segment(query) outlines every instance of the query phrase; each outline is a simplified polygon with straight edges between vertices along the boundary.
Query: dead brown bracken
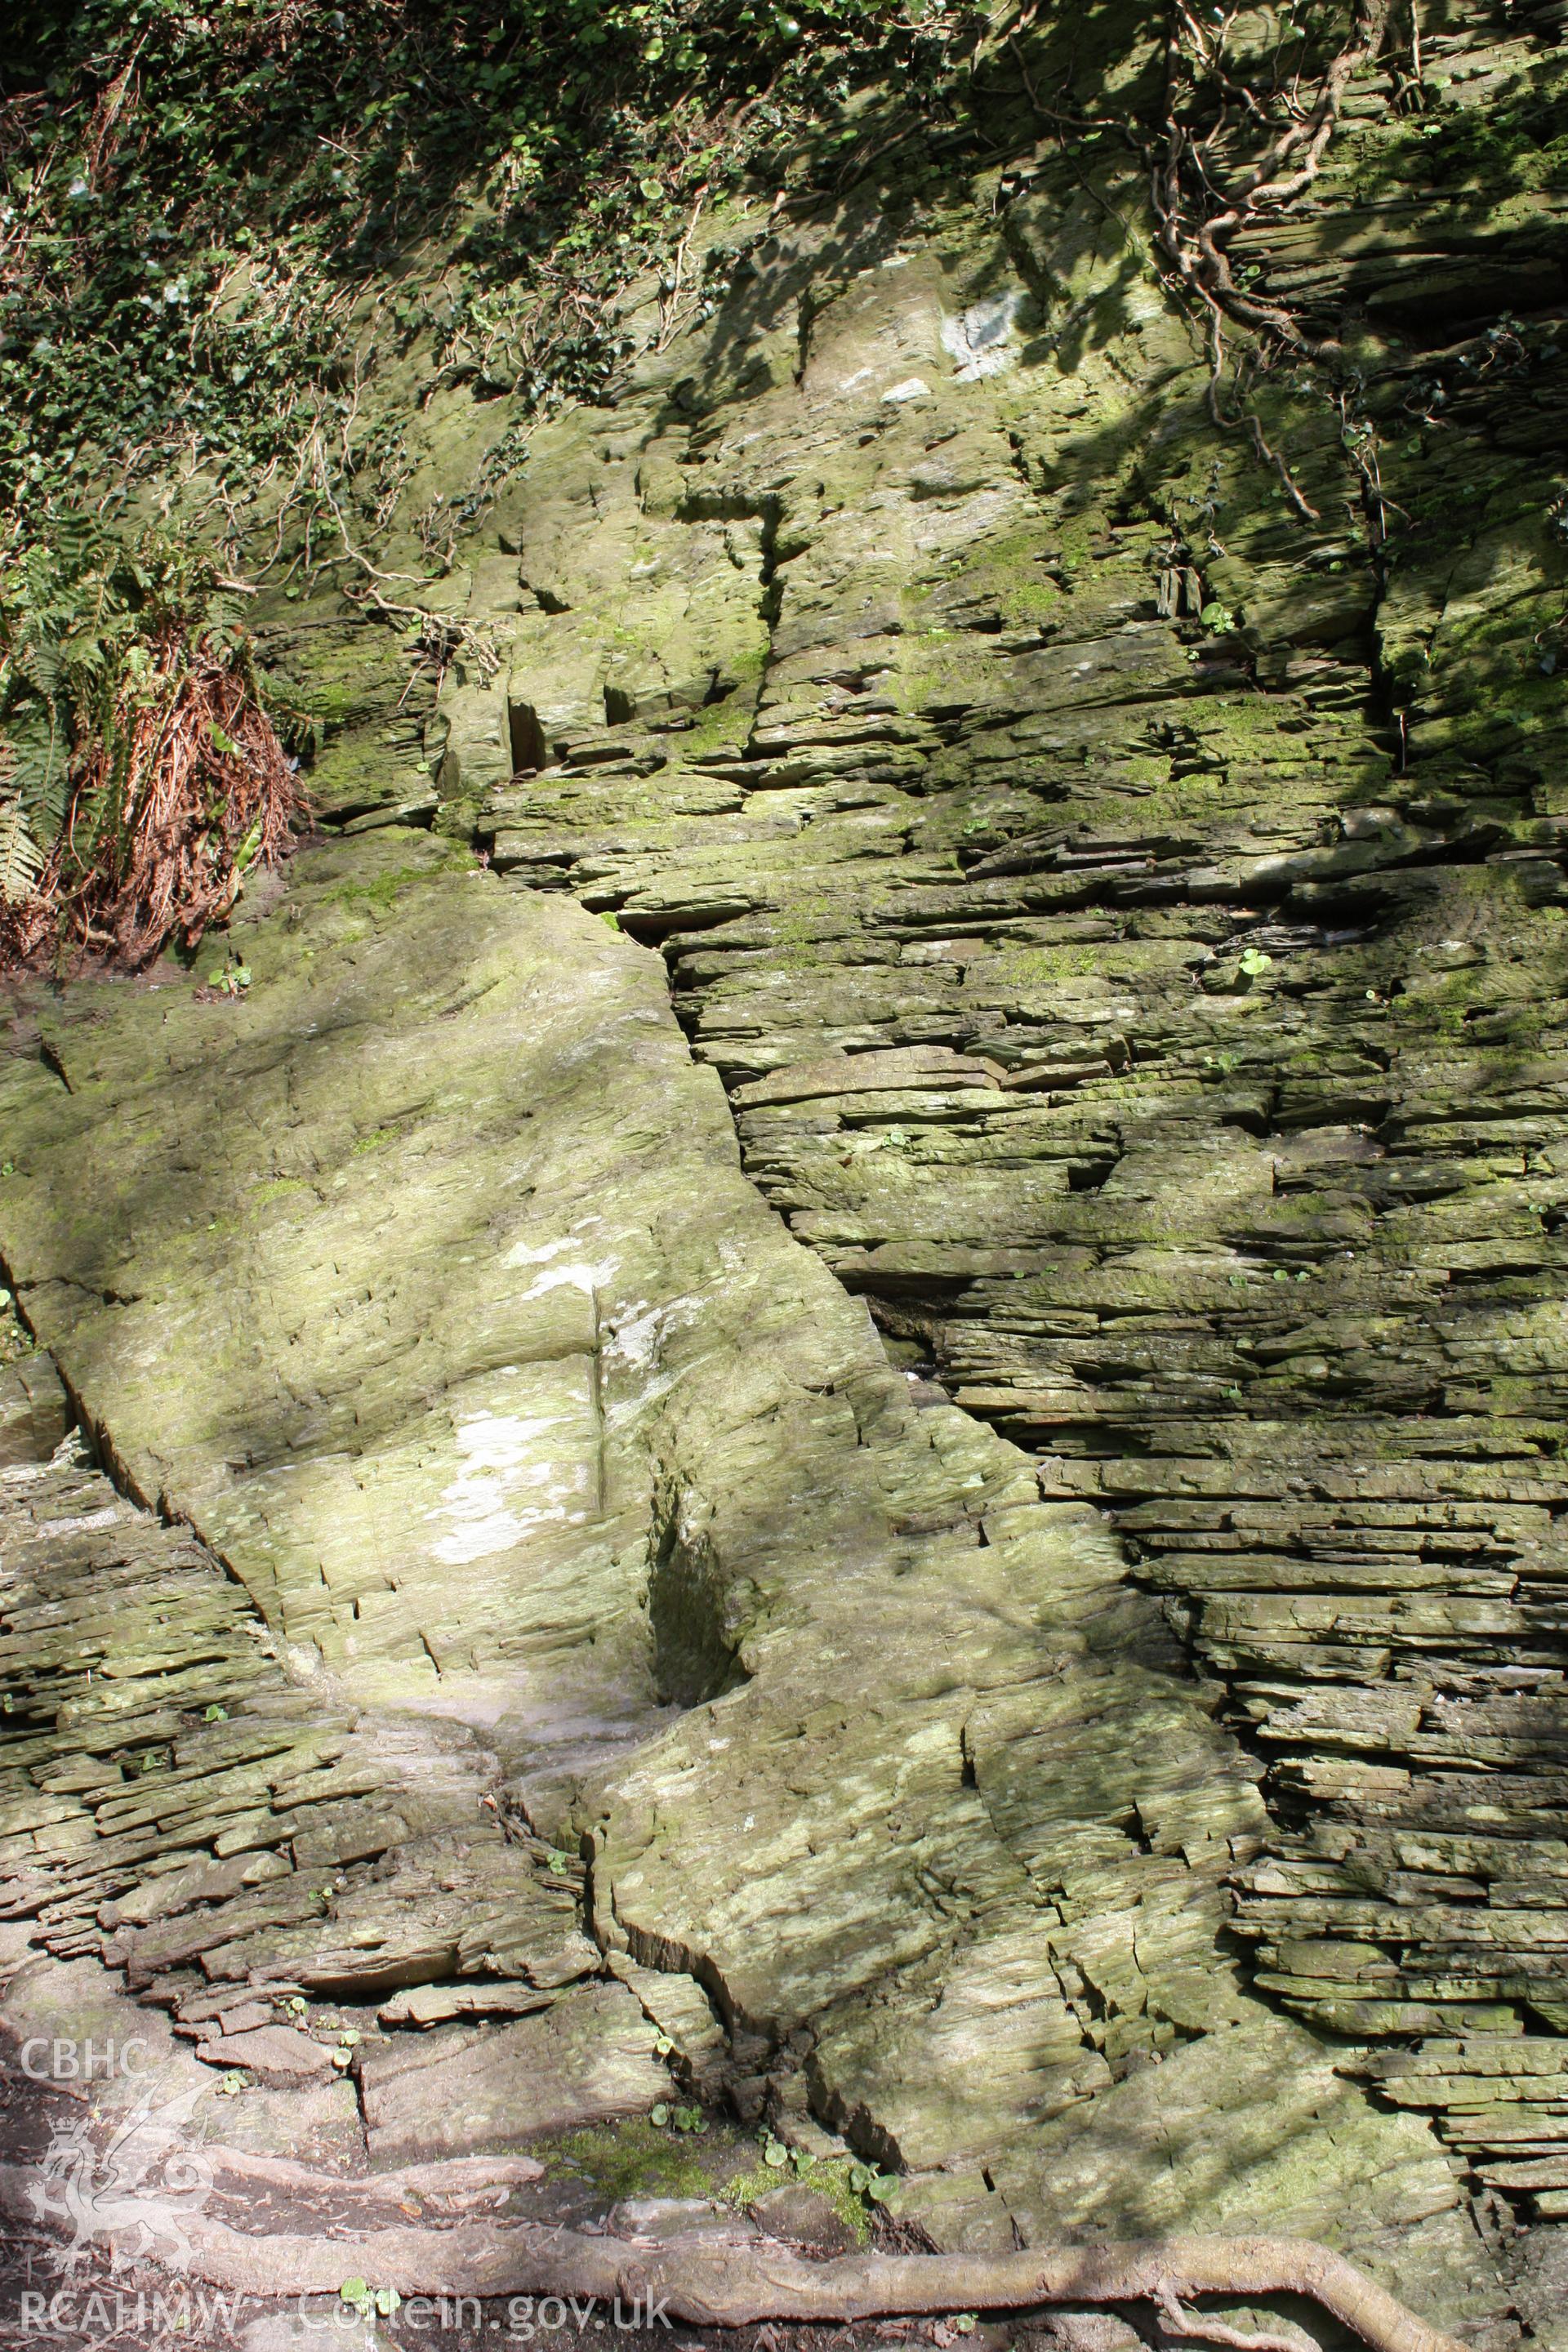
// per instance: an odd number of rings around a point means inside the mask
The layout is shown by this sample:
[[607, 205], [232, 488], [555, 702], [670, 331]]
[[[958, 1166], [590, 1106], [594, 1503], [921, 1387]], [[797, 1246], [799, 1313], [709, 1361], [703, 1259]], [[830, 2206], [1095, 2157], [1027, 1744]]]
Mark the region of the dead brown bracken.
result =
[[101, 734], [78, 746], [71, 761], [66, 819], [32, 889], [16, 904], [0, 900], [0, 971], [100, 960], [131, 971], [142, 968], [174, 937], [190, 947], [233, 907], [246, 869], [275, 867], [288, 853], [303, 802], [298, 774], [241, 670], [216, 652], [169, 644], [154, 649], [153, 688], [127, 696], [121, 714], [124, 749], [119, 757]]

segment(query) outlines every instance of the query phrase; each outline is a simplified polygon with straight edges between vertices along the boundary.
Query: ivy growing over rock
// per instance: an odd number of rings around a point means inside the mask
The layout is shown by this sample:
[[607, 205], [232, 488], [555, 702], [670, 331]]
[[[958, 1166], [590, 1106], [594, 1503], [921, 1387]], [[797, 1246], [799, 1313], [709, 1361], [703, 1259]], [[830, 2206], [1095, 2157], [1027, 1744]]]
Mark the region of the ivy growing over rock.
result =
[[[350, 314], [377, 277], [376, 330], [388, 349], [426, 338], [434, 365], [542, 399], [595, 391], [618, 356], [608, 308], [621, 285], [661, 258], [677, 273], [696, 212], [750, 176], [764, 188], [823, 168], [858, 138], [852, 104], [868, 88], [900, 93], [920, 118], [942, 115], [985, 19], [971, 0], [798, 0], [798, 5], [674, 0], [384, 0], [345, 10], [287, 0], [138, 0], [34, 1], [12, 12], [0, 86], [0, 499], [24, 517], [104, 476], [153, 475], [179, 457], [226, 488], [294, 466], [313, 428], [347, 447], [356, 422]], [[439, 247], [442, 292], [385, 293], [413, 256]]]

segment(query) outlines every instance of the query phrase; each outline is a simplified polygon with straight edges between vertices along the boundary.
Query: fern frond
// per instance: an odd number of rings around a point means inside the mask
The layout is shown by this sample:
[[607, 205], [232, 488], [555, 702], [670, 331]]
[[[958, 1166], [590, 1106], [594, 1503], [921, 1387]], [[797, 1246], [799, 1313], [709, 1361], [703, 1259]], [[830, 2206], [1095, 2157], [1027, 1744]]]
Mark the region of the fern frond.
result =
[[69, 572], [79, 572], [104, 543], [104, 534], [95, 518], [79, 509], [61, 509], [56, 510], [50, 520], [47, 554], [62, 568]]
[[218, 589], [207, 599], [202, 620], [201, 634], [212, 635], [226, 644], [235, 640], [244, 609], [241, 600], [231, 593]]
[[13, 759], [5, 780], [6, 796], [18, 802], [38, 830], [57, 830], [64, 816], [69, 750], [50, 712], [34, 705], [8, 722], [4, 739]]
[[12, 907], [20, 906], [35, 890], [46, 861], [45, 848], [32, 830], [18, 801], [0, 801], [0, 902]]
[[69, 668], [89, 674], [102, 667], [108, 658], [109, 647], [103, 632], [89, 628], [75, 629], [64, 638], [59, 648], [60, 657]]
[[19, 673], [44, 697], [51, 699], [58, 688], [61, 663], [58, 645], [52, 636], [32, 634], [17, 646], [14, 657]]
[[20, 929], [9, 911], [0, 928], [0, 950], [25, 966], [42, 953], [37, 924], [56, 916], [58, 938], [140, 967], [177, 930], [194, 942], [206, 924], [227, 914], [247, 865], [275, 865], [288, 853], [290, 821], [302, 803], [294, 771], [266, 712], [251, 645], [216, 557], [167, 527], [146, 530], [129, 544], [107, 535], [92, 518], [58, 514], [41, 541], [0, 556], [0, 909], [29, 900]]

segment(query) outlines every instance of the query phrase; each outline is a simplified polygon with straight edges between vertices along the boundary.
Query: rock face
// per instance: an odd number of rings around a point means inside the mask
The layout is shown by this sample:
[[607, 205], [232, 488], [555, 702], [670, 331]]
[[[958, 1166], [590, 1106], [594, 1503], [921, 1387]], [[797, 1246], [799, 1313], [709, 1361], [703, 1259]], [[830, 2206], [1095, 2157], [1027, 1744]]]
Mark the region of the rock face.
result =
[[451, 2027], [376, 2049], [363, 2063], [363, 2095], [370, 2155], [377, 2161], [395, 2162], [429, 2152], [463, 2154], [510, 2145], [522, 2133], [540, 2135], [648, 2109], [668, 2088], [668, 2074], [654, 2057], [655, 2032], [632, 1995], [613, 1982], [584, 1989], [554, 2002], [539, 2015], [493, 2032]]
[[[300, 857], [284, 902], [237, 927], [250, 991], [84, 985], [21, 1023], [0, 1079], [3, 1267], [134, 1508], [58, 1443], [67, 1413], [37, 1358], [0, 1376], [8, 1906], [65, 1965], [100, 1957], [212, 2063], [323, 2073], [289, 2001], [348, 2006], [371, 2157], [496, 2147], [566, 2120], [644, 2110], [668, 2076], [809, 2142], [828, 2130], [906, 2176], [904, 2210], [939, 2243], [1010, 2246], [1070, 2231], [1279, 2229], [1342, 2244], [1435, 2315], [1506, 2343], [1491, 2189], [1543, 2221], [1568, 2211], [1563, 1477], [1565, 1111], [1561, 518], [1538, 479], [1563, 415], [1553, 329], [1447, 316], [1559, 285], [1561, 205], [1391, 198], [1417, 137], [1372, 76], [1307, 212], [1246, 247], [1274, 297], [1354, 323], [1360, 388], [1338, 405], [1306, 367], [1252, 388], [1283, 475], [1214, 419], [1208, 354], [1116, 208], [1042, 148], [918, 231], [869, 206], [745, 244], [727, 304], [629, 369], [614, 404], [544, 424], [448, 587], [504, 656], [493, 677], [452, 664], [418, 748], [381, 673], [319, 772], [342, 838]], [[1534, 74], [1536, 37], [1458, 16], [1428, 46], [1468, 106]], [[1546, 2231], [1521, 2272], [1519, 2309], [1552, 2342]]]
[[[6, 1608], [26, 1727], [13, 1743], [12, 1903], [63, 1958], [99, 1953], [196, 2039], [207, 2062], [309, 2083], [321, 2064], [287, 2003], [351, 2005], [371, 2158], [478, 2150], [656, 2099], [655, 2033], [746, 2111], [808, 2114], [910, 2175], [906, 2207], [938, 2240], [1003, 2243], [1058, 2227], [1058, 2146], [1079, 2165], [1077, 2227], [1153, 2228], [1224, 2216], [1342, 2237], [1434, 2306], [1489, 2309], [1452, 2175], [1424, 2120], [1375, 2108], [1320, 2045], [1247, 1990], [1228, 1948], [1225, 1876], [1264, 1842], [1257, 1767], [1212, 1720], [1152, 1599], [1135, 1591], [1094, 1509], [1042, 1495], [1029, 1457], [947, 1402], [915, 1400], [857, 1303], [742, 1177], [722, 1090], [689, 1055], [655, 957], [567, 902], [510, 888], [428, 841], [387, 836], [302, 857], [286, 905], [242, 930], [251, 990], [236, 1004], [182, 980], [75, 990], [4, 1080], [17, 1169], [4, 1205], [9, 1276], [132, 1490], [200, 1530], [230, 1574], [69, 1465], [14, 1471]], [[522, 1829], [588, 1852], [586, 1938], [571, 1861]], [[702, 1986], [730, 2043], [717, 2075]]]
[[[1104, 188], [1075, 184], [1041, 151], [932, 236], [867, 214], [752, 250], [743, 301], [634, 383], [614, 414], [545, 428], [503, 521], [523, 583], [506, 688], [447, 688], [446, 789], [485, 791], [479, 830], [498, 867], [533, 890], [567, 890], [664, 950], [682, 1024], [731, 1093], [748, 1173], [876, 1317], [912, 1370], [1037, 1455], [1046, 1493], [1102, 1507], [1265, 1772], [1268, 1851], [1240, 1874], [1235, 1921], [1260, 1989], [1321, 2027], [1388, 2050], [1359, 2063], [1396, 2103], [1429, 2112], [1480, 2180], [1567, 2212], [1568, 1868], [1563, 1858], [1563, 534], [1537, 498], [1541, 451], [1562, 437], [1555, 324], [1485, 323], [1515, 279], [1561, 288], [1562, 206], [1551, 194], [1387, 197], [1390, 170], [1420, 183], [1419, 139], [1381, 110], [1387, 77], [1363, 76], [1356, 114], [1300, 221], [1237, 242], [1271, 295], [1356, 335], [1362, 386], [1342, 415], [1306, 369], [1255, 403], [1285, 476], [1215, 427], [1205, 354], [1120, 229]], [[1534, 47], [1464, 16], [1440, 36], [1448, 147], [1464, 147], [1467, 110], [1556, 86]], [[505, 730], [524, 773], [491, 784]]]

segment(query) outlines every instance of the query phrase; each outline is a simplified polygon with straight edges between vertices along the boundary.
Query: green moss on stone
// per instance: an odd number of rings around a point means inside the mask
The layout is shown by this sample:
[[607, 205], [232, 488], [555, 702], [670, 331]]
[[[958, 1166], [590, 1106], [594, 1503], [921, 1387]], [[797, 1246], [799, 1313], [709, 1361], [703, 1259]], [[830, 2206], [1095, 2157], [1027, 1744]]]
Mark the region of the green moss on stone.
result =
[[[550, 2178], [584, 2179], [609, 2203], [637, 2196], [686, 2198], [713, 2195], [717, 2186], [715, 2159], [730, 2143], [707, 2144], [658, 2128], [639, 2116], [624, 2122], [587, 2128], [530, 2146], [529, 2152], [543, 2163]], [[769, 2175], [769, 2186], [777, 2186], [777, 2176]]]

